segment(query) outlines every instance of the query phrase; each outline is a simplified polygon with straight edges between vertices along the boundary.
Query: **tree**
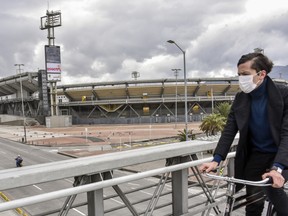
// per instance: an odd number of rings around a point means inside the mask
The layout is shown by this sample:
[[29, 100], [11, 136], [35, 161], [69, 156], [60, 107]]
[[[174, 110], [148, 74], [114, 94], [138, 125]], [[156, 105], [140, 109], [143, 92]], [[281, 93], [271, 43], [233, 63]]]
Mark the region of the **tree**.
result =
[[227, 119], [231, 108], [231, 104], [228, 102], [221, 102], [223, 103], [218, 103], [220, 104], [216, 105], [215, 112], [216, 113], [220, 114], [221, 116], [225, 117], [226, 121]]
[[[178, 131], [179, 133], [177, 134], [180, 141], [181, 142], [186, 141], [186, 129], [182, 130], [184, 131]], [[192, 130], [188, 130], [188, 138], [191, 138], [193, 141], [195, 138], [195, 133], [194, 135]]]
[[226, 118], [220, 114], [218, 113], [212, 113], [204, 118], [200, 126], [199, 126], [202, 131], [208, 136], [215, 135], [220, 131], [223, 131], [224, 127], [226, 123]]

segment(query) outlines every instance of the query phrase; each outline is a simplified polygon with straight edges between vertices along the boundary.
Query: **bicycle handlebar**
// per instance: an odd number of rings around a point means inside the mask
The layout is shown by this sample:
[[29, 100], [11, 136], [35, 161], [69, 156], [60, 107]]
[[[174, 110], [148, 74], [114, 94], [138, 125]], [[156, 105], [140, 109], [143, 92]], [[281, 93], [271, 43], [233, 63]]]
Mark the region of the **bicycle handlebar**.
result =
[[212, 179], [226, 181], [226, 182], [239, 183], [247, 185], [256, 186], [270, 186], [272, 185], [271, 180], [271, 178], [267, 178], [263, 180], [259, 181], [251, 181], [247, 180], [239, 179], [233, 177], [223, 176], [215, 175], [207, 173], [204, 173], [205, 176]]

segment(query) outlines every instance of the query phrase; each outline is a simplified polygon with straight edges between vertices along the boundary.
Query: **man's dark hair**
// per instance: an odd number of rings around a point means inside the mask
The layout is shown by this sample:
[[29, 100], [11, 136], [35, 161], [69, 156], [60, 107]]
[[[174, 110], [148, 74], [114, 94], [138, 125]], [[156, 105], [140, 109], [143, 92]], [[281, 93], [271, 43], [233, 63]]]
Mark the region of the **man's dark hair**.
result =
[[245, 63], [248, 61], [252, 60], [253, 62], [251, 66], [251, 68], [256, 70], [258, 72], [262, 70], [265, 70], [267, 74], [272, 71], [273, 66], [273, 62], [266, 56], [261, 53], [253, 52], [255, 53], [249, 53], [241, 56], [241, 57], [238, 62], [237, 67], [241, 64]]

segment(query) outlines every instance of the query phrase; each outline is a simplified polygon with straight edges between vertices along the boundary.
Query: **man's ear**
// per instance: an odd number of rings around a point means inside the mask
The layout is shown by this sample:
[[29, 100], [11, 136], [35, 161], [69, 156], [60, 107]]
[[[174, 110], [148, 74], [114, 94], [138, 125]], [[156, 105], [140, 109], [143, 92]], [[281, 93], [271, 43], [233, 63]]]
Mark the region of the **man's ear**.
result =
[[268, 75], [267, 74], [266, 70], [261, 70], [259, 74], [262, 78], [264, 78]]

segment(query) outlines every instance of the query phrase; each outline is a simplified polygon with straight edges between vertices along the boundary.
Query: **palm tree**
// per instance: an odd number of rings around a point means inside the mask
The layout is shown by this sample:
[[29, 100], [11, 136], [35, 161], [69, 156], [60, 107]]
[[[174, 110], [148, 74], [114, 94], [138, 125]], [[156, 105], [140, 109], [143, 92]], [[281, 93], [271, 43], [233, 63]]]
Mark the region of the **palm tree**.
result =
[[[179, 133], [177, 135], [180, 141], [181, 142], [186, 141], [186, 129], [182, 130], [184, 131], [178, 131]], [[192, 130], [188, 130], [188, 135], [187, 133], [188, 137], [188, 138], [190, 137], [193, 141], [195, 138], [195, 133], [194, 135]]]
[[217, 106], [216, 104], [215, 113], [218, 113], [227, 119], [231, 108], [231, 104], [228, 102], [221, 102], [223, 103], [219, 103]]
[[212, 113], [204, 118], [200, 126], [199, 126], [202, 131], [206, 133], [207, 136], [216, 135], [218, 132], [223, 130], [226, 123], [226, 118], [220, 114], [218, 113]]

